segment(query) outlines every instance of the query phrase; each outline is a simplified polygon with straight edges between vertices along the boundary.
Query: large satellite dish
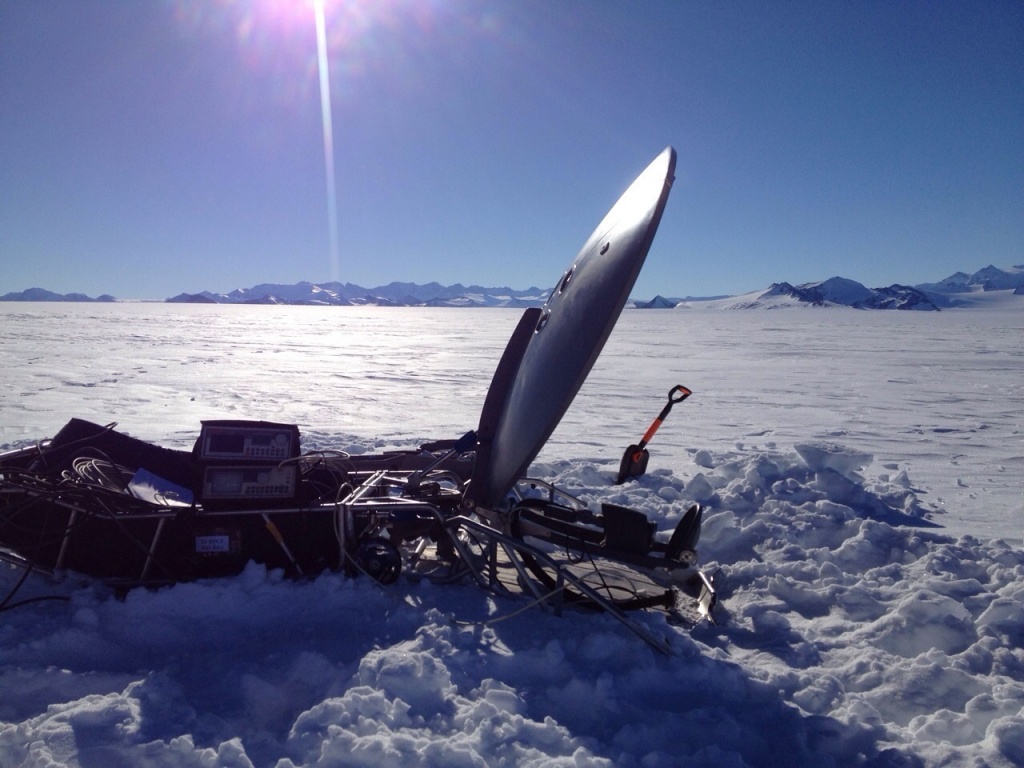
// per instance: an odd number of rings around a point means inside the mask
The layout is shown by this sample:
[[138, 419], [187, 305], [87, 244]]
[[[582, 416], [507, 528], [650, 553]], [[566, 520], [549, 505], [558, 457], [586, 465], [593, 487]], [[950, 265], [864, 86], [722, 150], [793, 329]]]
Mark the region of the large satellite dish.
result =
[[669, 146], [640, 174], [609, 211], [561, 277], [543, 308], [527, 310], [513, 335], [492, 380], [479, 425], [477, 459], [470, 494], [475, 503], [492, 507], [498, 505], [543, 447], [584, 382], [612, 330], [633, 287], [654, 238], [673, 181], [676, 155]]

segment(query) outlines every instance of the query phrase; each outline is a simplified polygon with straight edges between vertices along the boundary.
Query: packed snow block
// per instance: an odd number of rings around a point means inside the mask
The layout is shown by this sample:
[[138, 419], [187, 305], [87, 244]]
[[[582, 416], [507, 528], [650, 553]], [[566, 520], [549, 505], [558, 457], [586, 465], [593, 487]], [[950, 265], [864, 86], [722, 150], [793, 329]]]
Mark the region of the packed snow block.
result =
[[815, 472], [821, 472], [825, 470], [832, 470], [843, 476], [853, 479], [859, 479], [856, 473], [871, 464], [874, 458], [871, 454], [830, 443], [802, 443], [794, 446], [796, 451], [811, 470]]

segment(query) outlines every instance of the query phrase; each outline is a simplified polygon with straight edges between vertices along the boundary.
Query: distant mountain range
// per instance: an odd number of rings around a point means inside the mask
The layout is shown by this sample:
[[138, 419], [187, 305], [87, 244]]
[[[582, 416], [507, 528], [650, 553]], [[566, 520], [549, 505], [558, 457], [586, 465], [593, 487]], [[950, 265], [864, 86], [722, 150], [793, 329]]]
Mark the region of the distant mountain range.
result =
[[718, 308], [737, 309], [775, 308], [794, 306], [844, 306], [862, 309], [888, 309], [937, 311], [944, 308], [966, 305], [969, 294], [1005, 291], [1024, 296], [1024, 265], [1018, 265], [1004, 271], [991, 265], [973, 274], [958, 272], [937, 283], [927, 283], [911, 286], [896, 284], [887, 287], [870, 289], [855, 281], [836, 276], [821, 282], [807, 283], [795, 286], [785, 282], [772, 284], [766, 291], [757, 291], [740, 296], [726, 297], [708, 302]]
[[937, 310], [944, 306], [950, 306], [949, 299], [934, 294], [930, 295], [916, 288], [897, 284], [883, 288], [870, 289], [857, 282], [844, 278], [834, 277], [825, 281], [794, 286], [785, 282], [772, 284], [768, 290], [739, 297], [729, 297], [731, 301], [727, 308], [739, 309], [756, 308], [774, 308], [797, 305], [814, 306], [846, 306], [861, 309]]
[[[666, 309], [703, 305], [726, 309], [775, 308], [793, 306], [843, 306], [865, 309], [937, 310], [965, 304], [966, 295], [997, 291], [1024, 295], [1024, 264], [1004, 270], [990, 265], [972, 274], [958, 272], [938, 282], [909, 286], [896, 284], [872, 289], [850, 279], [835, 277], [819, 282], [792, 285], [786, 282], [774, 283], [768, 289], [737, 296], [697, 298], [669, 298], [658, 296], [649, 301], [631, 300], [630, 305], [643, 309]], [[194, 294], [183, 293], [164, 301], [171, 303], [402, 306], [487, 307], [519, 307], [542, 306], [549, 292], [535, 287], [524, 290], [470, 286], [395, 282], [373, 288], [366, 288], [349, 283], [330, 282], [317, 284], [302, 282], [293, 285], [262, 284], [224, 294], [205, 291]], [[83, 294], [57, 294], [37, 287], [24, 291], [0, 296], [0, 301], [117, 302], [115, 297], [107, 295], [91, 298]]]
[[500, 307], [525, 307], [543, 305], [549, 291], [534, 287], [524, 290], [516, 290], [508, 287], [492, 288], [458, 285], [444, 286], [435, 282], [422, 285], [413, 283], [395, 282], [373, 288], [366, 288], [350, 283], [331, 282], [318, 284], [301, 282], [294, 285], [262, 284], [246, 289], [238, 289], [228, 294], [218, 294], [207, 291], [196, 294], [181, 294], [165, 301], [173, 303], [286, 304], [343, 306], [348, 305], [409, 306]]
[[79, 293], [59, 294], [40, 288], [31, 288], [24, 291], [8, 293], [0, 297], [0, 301], [54, 302], [118, 302], [115, 297], [105, 294], [95, 298]]

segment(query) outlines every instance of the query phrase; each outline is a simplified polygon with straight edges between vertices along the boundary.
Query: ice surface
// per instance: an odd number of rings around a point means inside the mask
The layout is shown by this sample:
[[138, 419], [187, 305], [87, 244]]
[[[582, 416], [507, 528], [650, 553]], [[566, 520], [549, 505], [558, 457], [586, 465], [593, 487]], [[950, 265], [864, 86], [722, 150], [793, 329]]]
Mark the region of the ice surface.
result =
[[[0, 766], [623, 765], [627, 766], [1018, 765], [1024, 760], [1024, 556], [1021, 550], [1024, 313], [992, 309], [935, 313], [626, 311], [596, 368], [532, 471], [585, 499], [630, 505], [670, 529], [693, 500], [708, 505], [700, 548], [705, 566], [725, 576], [721, 626], [674, 627], [653, 613], [640, 620], [670, 640], [675, 655], [663, 658], [608, 616], [569, 613], [558, 617], [488, 595], [474, 586], [378, 585], [329, 573], [300, 584], [253, 565], [240, 576], [115, 597], [93, 582], [68, 576], [61, 584], [30, 578], [15, 599], [63, 594], [69, 602], [36, 602], [0, 615]], [[459, 435], [474, 425], [492, 371], [518, 316], [516, 311], [130, 305], [5, 306], [0, 331], [0, 447], [16, 447], [53, 434], [72, 416], [119, 424], [122, 431], [172, 447], [191, 447], [203, 418], [266, 418], [300, 424], [305, 447], [366, 451]], [[623, 449], [640, 437], [676, 383], [695, 394], [673, 410], [652, 441], [648, 473], [619, 487], [613, 483]], [[21, 573], [1, 567], [0, 600]]]

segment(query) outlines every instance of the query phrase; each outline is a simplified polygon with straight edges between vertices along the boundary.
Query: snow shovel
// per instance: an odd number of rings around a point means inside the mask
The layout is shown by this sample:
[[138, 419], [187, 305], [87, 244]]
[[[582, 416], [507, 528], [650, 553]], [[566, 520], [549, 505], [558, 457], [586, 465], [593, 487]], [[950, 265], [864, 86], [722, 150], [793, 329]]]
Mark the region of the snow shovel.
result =
[[646, 446], [669, 413], [673, 405], [686, 399], [693, 392], [682, 385], [677, 385], [668, 392], [668, 401], [660, 413], [654, 420], [639, 443], [628, 447], [621, 460], [616, 484], [622, 484], [627, 478], [642, 475], [646, 472], [649, 456]]

